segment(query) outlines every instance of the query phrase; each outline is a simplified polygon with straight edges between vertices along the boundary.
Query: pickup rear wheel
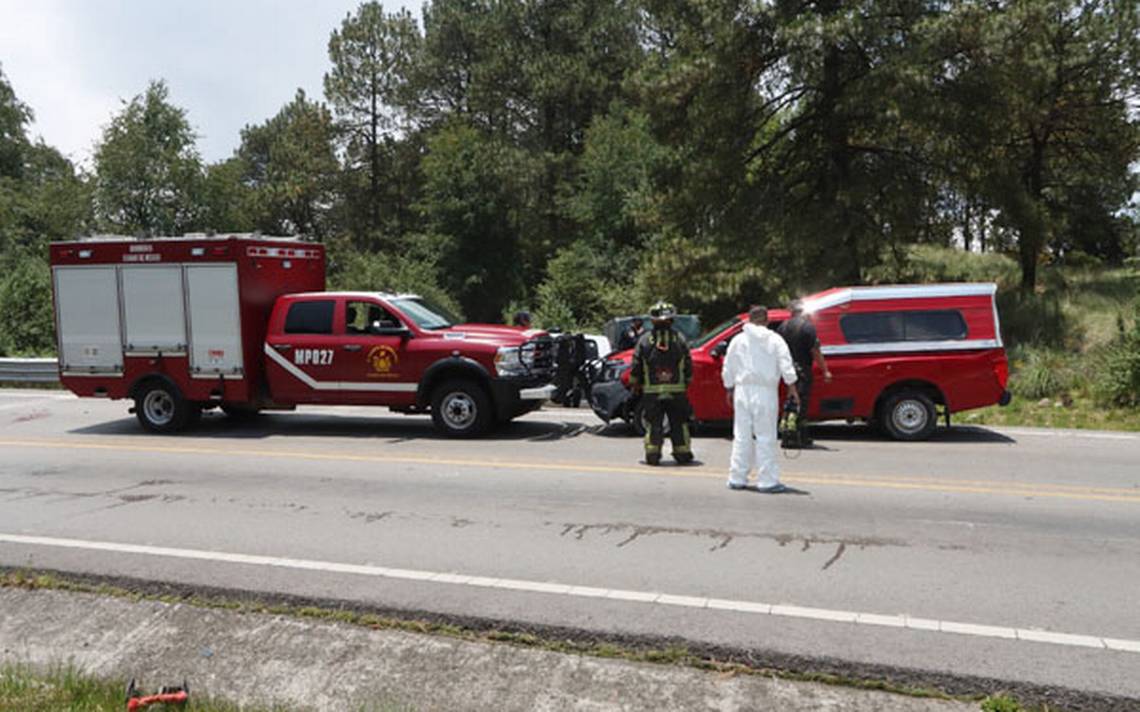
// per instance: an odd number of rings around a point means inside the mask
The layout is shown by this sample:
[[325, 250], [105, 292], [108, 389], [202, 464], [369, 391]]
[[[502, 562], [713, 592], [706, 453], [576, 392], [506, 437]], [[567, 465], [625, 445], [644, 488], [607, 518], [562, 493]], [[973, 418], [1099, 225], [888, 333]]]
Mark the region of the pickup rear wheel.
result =
[[196, 404], [188, 402], [181, 394], [175, 386], [164, 381], [152, 380], [139, 387], [135, 400], [135, 413], [140, 423], [145, 429], [158, 433], [171, 433], [182, 429], [196, 420], [200, 413], [200, 409]]
[[926, 394], [916, 390], [904, 390], [891, 396], [885, 401], [881, 416], [882, 425], [888, 434], [895, 439], [905, 441], [916, 441], [928, 439], [933, 433], [937, 425], [937, 415], [934, 403]]
[[491, 401], [482, 387], [476, 382], [469, 380], [454, 380], [445, 382], [432, 392], [431, 413], [434, 425], [439, 432], [452, 437], [473, 437], [484, 433], [489, 429], [494, 420]]

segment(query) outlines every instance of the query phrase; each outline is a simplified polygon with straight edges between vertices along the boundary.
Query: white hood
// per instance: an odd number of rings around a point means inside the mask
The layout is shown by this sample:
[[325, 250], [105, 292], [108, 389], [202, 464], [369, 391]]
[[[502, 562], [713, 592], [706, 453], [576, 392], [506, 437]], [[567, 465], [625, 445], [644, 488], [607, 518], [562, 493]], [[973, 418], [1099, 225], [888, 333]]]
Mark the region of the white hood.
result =
[[725, 388], [733, 388], [738, 385], [754, 385], [775, 387], [782, 378], [789, 385], [796, 381], [794, 365], [787, 345], [783, 338], [766, 327], [746, 323], [741, 334], [730, 343], [722, 368], [722, 378]]

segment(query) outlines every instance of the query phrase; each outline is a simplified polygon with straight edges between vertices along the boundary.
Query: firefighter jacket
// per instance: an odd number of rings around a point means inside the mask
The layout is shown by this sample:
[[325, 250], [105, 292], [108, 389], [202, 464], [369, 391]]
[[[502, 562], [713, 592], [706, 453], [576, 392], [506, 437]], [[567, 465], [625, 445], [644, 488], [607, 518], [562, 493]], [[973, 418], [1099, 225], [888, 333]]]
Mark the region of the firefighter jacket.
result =
[[639, 386], [646, 395], [685, 394], [688, 386], [692, 379], [692, 363], [688, 344], [681, 334], [669, 327], [655, 329], [643, 335], [635, 347], [630, 375], [630, 385]]

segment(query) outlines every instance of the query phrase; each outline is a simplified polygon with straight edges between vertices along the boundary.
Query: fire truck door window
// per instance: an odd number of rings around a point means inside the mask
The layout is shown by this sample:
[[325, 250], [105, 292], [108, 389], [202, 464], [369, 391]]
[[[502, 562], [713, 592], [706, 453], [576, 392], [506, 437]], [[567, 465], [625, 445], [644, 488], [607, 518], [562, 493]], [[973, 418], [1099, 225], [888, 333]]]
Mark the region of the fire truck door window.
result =
[[372, 328], [377, 325], [381, 328], [396, 328], [400, 327], [400, 322], [381, 306], [373, 302], [355, 301], [346, 302], [345, 323], [346, 333], [352, 335], [363, 335], [371, 333]]
[[312, 301], [300, 301], [292, 304], [287, 314], [284, 331], [288, 334], [332, 334], [333, 317], [335, 301], [331, 300], [316, 300]]

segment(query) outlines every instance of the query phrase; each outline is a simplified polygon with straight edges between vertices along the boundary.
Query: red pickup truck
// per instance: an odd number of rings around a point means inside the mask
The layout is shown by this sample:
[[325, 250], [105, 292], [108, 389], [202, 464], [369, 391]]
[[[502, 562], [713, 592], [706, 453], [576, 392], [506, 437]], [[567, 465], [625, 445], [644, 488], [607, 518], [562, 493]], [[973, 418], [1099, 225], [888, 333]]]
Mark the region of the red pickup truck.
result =
[[194, 421], [204, 409], [217, 407], [236, 417], [264, 410], [290, 410], [300, 404], [379, 405], [403, 413], [430, 413], [437, 430], [452, 436], [473, 436], [535, 408], [553, 393], [553, 351], [548, 334], [499, 325], [461, 324], [444, 309], [417, 295], [374, 292], [325, 292], [325, 253], [321, 245], [289, 240], [230, 236], [222, 238], [111, 239], [52, 244], [50, 249], [61, 383], [79, 396], [134, 399], [134, 412], [145, 429], [172, 433]]
[[[926, 440], [937, 427], [939, 407], [948, 421], [950, 414], [995, 404], [1008, 405], [1008, 368], [995, 300], [995, 284], [954, 284], [877, 286], [832, 289], [804, 298], [805, 309], [816, 328], [833, 380], [826, 383], [816, 368], [808, 412], [809, 420], [862, 420], [876, 423], [897, 440]], [[688, 391], [696, 422], [730, 421], [732, 417], [720, 376], [722, 359], [730, 340], [740, 333], [748, 316], [742, 313], [722, 323], [691, 344], [694, 377]], [[631, 351], [610, 354], [591, 393], [591, 407], [605, 422], [622, 417], [641, 432], [640, 402], [627, 391]], [[790, 316], [786, 310], [773, 309], [769, 312], [772, 329]]]

